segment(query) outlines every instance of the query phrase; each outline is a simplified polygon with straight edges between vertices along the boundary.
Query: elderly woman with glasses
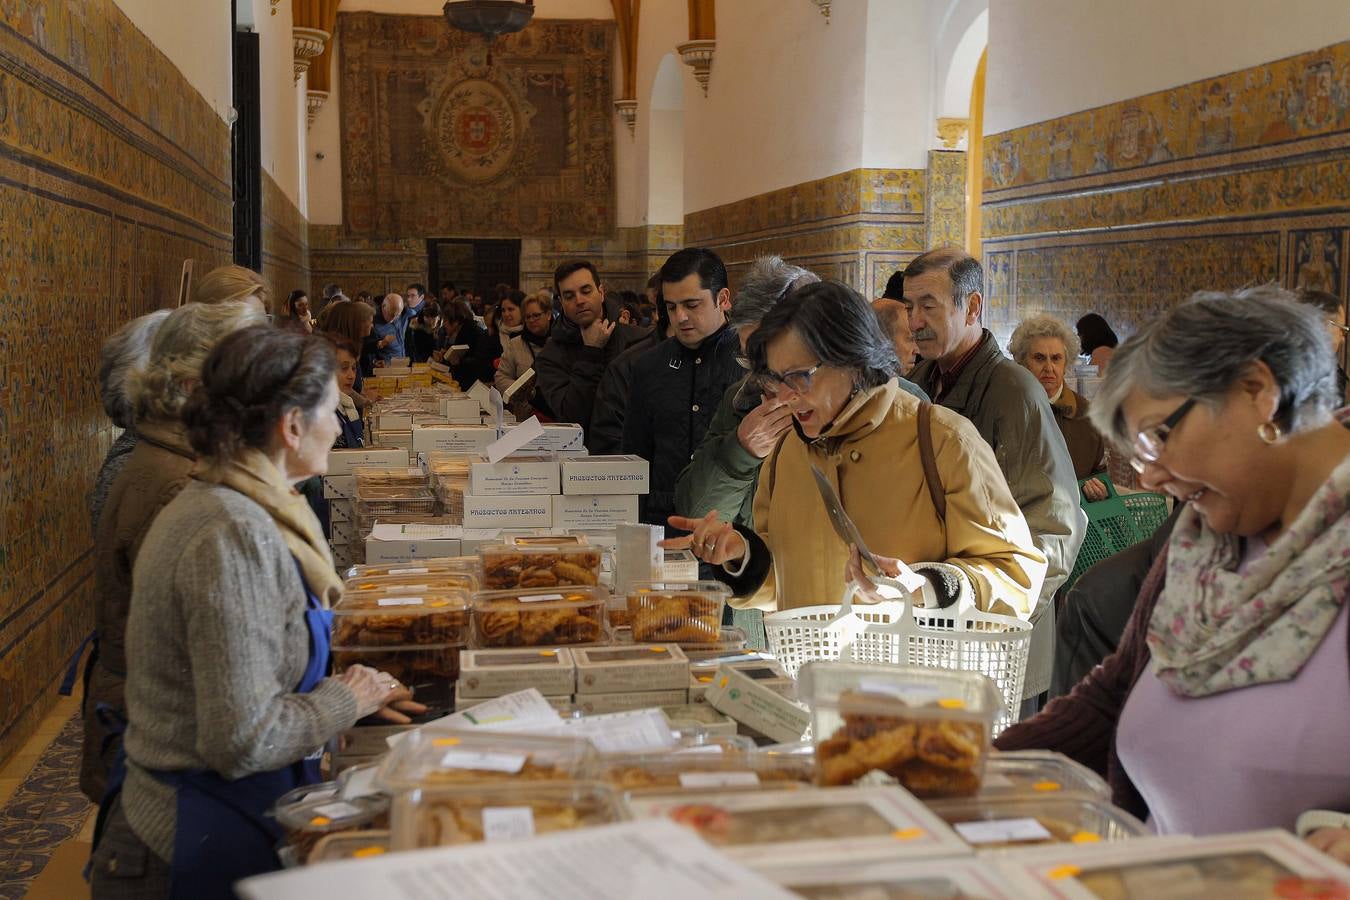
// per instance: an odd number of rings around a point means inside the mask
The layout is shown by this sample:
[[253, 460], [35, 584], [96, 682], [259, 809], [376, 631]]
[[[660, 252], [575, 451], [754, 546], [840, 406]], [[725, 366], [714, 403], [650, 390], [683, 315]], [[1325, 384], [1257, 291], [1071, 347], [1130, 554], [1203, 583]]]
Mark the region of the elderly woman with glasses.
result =
[[1260, 288], [1230, 294], [1200, 294], [1149, 325], [1118, 350], [1093, 405], [1092, 419], [1117, 445], [1130, 449], [1143, 486], [1188, 502], [1142, 589], [1119, 649], [1066, 696], [1051, 703], [1038, 717], [1007, 730], [997, 742], [1000, 749], [1046, 748], [1064, 752], [1110, 778], [1117, 804], [1149, 818], [1157, 832], [1202, 834], [1274, 827], [1296, 829], [1322, 848], [1350, 861], [1350, 671], [1347, 660], [1350, 583], [1350, 411], [1333, 414], [1335, 369], [1323, 317], [1277, 288]]
[[922, 401], [900, 387], [895, 350], [867, 301], [839, 282], [821, 282], [796, 289], [767, 312], [747, 344], [753, 373], [764, 393], [789, 407], [793, 423], [762, 463], [753, 511], [754, 530], [720, 521], [716, 510], [701, 519], [673, 516], [669, 524], [693, 534], [663, 542], [668, 548], [688, 548], [701, 559], [718, 567], [739, 598], [732, 605], [773, 610], [833, 602], [848, 579], [868, 584], [855, 555], [833, 529], [812, 470], [822, 472], [883, 570], [895, 575], [902, 559], [924, 577], [912, 587], [934, 606], [962, 604], [1027, 616], [1034, 604], [1047, 568], [990, 449], [966, 418]]

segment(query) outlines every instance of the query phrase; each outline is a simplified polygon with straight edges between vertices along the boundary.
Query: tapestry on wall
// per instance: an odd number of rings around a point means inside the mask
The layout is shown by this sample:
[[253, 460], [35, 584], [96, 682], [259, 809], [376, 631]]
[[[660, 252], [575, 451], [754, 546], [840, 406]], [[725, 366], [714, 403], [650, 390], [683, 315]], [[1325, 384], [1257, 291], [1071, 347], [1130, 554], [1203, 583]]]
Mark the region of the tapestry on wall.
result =
[[482, 38], [452, 29], [439, 17], [344, 13], [340, 17], [342, 153], [345, 228], [350, 235], [517, 234], [527, 236], [594, 235], [612, 230], [614, 214], [612, 94], [613, 23], [596, 21], [534, 21], [521, 33], [496, 39], [490, 50]]

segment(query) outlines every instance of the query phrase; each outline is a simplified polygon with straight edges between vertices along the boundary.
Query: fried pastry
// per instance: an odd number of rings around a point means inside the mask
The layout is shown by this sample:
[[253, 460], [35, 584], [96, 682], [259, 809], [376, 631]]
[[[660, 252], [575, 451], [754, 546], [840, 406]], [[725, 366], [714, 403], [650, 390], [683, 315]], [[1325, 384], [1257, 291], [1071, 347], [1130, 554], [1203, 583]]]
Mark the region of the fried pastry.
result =
[[646, 642], [713, 643], [719, 641], [721, 628], [721, 604], [719, 600], [692, 593], [678, 593], [666, 594], [644, 590], [628, 597], [628, 613], [631, 620], [634, 640]]
[[559, 594], [552, 600], [529, 601], [509, 594], [478, 602], [474, 608], [480, 645], [484, 647], [511, 647], [590, 643], [600, 640], [604, 635], [604, 595], [583, 590]]
[[601, 555], [600, 550], [588, 548], [577, 551], [522, 551], [512, 548], [500, 551], [484, 549], [481, 553], [484, 585], [489, 589], [511, 589], [525, 587], [581, 586], [598, 584]]

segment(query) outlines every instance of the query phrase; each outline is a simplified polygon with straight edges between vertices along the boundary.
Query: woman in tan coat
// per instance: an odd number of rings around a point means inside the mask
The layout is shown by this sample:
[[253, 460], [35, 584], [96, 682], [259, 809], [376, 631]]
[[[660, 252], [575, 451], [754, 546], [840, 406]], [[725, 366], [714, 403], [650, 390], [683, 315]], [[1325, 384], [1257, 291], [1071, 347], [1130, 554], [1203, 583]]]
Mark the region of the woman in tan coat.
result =
[[[849, 549], [833, 530], [810, 469], [815, 465], [829, 480], [869, 549], [879, 557], [905, 560], [929, 581], [938, 606], [967, 601], [981, 609], [1029, 615], [1047, 569], [991, 451], [971, 423], [951, 411], [924, 405], [897, 385], [895, 351], [864, 298], [838, 282], [821, 282], [797, 290], [771, 310], [748, 342], [754, 375], [766, 393], [784, 401], [793, 411], [793, 425], [762, 465], [754, 506], [754, 530], [739, 529], [719, 520], [715, 511], [703, 519], [670, 518], [671, 525], [694, 533], [664, 542], [667, 547], [691, 549], [700, 559], [719, 566], [737, 596], [732, 605], [771, 610], [837, 602], [848, 575]], [[919, 430], [920, 415], [929, 416], [937, 485], [925, 477]]]

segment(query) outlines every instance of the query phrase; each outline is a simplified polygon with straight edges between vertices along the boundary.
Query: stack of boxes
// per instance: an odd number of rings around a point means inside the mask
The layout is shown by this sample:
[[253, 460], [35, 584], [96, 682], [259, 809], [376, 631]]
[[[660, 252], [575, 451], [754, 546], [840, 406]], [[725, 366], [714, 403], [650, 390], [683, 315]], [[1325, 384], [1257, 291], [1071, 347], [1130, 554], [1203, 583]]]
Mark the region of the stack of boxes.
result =
[[514, 455], [492, 463], [481, 453], [470, 463], [467, 483], [462, 496], [464, 529], [551, 529], [555, 531], [612, 531], [617, 525], [637, 522], [639, 495], [648, 493], [650, 483], [648, 462], [638, 457], [589, 457], [581, 450], [560, 448], [575, 443], [568, 431], [550, 432], [547, 425], [544, 436]]

